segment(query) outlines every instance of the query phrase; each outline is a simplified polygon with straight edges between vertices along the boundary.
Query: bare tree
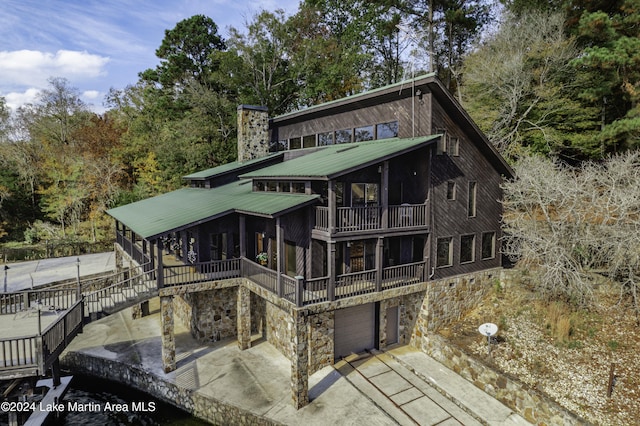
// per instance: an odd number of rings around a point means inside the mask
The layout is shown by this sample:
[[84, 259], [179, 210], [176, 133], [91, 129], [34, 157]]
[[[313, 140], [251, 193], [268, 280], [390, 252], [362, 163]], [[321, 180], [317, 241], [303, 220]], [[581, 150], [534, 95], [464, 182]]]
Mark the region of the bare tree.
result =
[[595, 283], [603, 274], [618, 285], [622, 296], [630, 296], [637, 317], [639, 312], [638, 288], [640, 284], [640, 178], [640, 153], [631, 152], [607, 160], [603, 163], [586, 162], [578, 169], [541, 157], [524, 157], [516, 167], [518, 178], [505, 184], [504, 209], [505, 253], [518, 259], [536, 274], [536, 289], [542, 296], [550, 299], [560, 297], [580, 305], [586, 305], [593, 300]]

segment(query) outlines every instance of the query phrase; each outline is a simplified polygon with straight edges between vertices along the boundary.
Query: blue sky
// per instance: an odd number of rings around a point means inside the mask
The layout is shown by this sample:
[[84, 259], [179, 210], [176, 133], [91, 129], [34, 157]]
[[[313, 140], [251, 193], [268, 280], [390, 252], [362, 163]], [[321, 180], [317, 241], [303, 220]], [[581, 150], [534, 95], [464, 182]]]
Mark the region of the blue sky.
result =
[[12, 109], [35, 100], [39, 90], [47, 87], [47, 79], [51, 77], [64, 77], [80, 92], [81, 98], [97, 112], [104, 111], [103, 100], [110, 87], [121, 89], [136, 82], [138, 73], [159, 63], [154, 51], [160, 46], [166, 29], [172, 29], [180, 21], [197, 14], [209, 16], [218, 26], [220, 35], [227, 39], [229, 26], [244, 30], [245, 23], [261, 10], [285, 9], [287, 16], [296, 12], [300, 0], [100, 0], [0, 0], [0, 94]]

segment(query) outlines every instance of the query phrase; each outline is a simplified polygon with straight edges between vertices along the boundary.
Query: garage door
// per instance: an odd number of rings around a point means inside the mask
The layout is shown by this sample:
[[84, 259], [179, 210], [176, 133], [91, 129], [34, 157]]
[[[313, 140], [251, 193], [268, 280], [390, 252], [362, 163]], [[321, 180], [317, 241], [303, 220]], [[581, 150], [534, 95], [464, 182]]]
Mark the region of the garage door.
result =
[[334, 353], [336, 359], [355, 353], [361, 352], [367, 349], [375, 348], [375, 304], [372, 303], [344, 309], [336, 310], [335, 314]]

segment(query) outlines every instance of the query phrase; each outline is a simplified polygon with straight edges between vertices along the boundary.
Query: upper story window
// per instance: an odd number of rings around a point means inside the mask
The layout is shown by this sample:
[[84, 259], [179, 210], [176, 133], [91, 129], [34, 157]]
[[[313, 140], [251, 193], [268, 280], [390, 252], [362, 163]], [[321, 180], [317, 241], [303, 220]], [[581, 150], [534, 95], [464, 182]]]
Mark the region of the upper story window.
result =
[[456, 198], [456, 183], [453, 181], [448, 181], [447, 184], [447, 200], [455, 200]]
[[376, 127], [376, 139], [384, 139], [398, 137], [398, 121], [392, 121], [392, 122], [377, 124]]
[[469, 182], [468, 191], [468, 217], [476, 217], [477, 192], [477, 186], [476, 182]]
[[334, 136], [333, 132], [324, 132], [326, 133], [322, 133], [318, 134], [318, 146], [322, 146], [331, 145], [334, 143]]
[[354, 129], [355, 141], [356, 142], [367, 141], [372, 140], [374, 139], [374, 135], [373, 131], [374, 127], [371, 125], [372, 126], [367, 126], [359, 127]]
[[255, 181], [255, 192], [269, 192], [292, 193], [300, 193], [302, 194], [306, 193], [306, 186], [305, 182], [285, 181]]
[[272, 152], [305, 148], [355, 142], [368, 141], [378, 139], [385, 139], [398, 137], [399, 133], [399, 128], [398, 121], [393, 121], [389, 122], [381, 123], [352, 128], [326, 132], [298, 137], [293, 137], [287, 140], [282, 140], [270, 143], [270, 151]]
[[313, 135], [308, 135], [303, 137], [303, 146], [304, 148], [315, 147], [316, 145], [316, 136], [315, 134]]
[[302, 146], [302, 138], [300, 137], [289, 138], [289, 149], [300, 149]]
[[481, 249], [481, 253], [482, 259], [491, 259], [495, 257], [496, 236], [496, 232], [485, 232], [482, 234]]
[[351, 129], [346, 129], [344, 130], [339, 130], [335, 132], [335, 143], [337, 144], [348, 143], [352, 142], [352, 133]]

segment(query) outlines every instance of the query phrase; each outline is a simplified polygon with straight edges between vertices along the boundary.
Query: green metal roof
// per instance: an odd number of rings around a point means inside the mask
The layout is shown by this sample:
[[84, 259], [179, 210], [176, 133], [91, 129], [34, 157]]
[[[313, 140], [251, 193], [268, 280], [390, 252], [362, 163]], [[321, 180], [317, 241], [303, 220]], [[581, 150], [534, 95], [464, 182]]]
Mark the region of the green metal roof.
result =
[[354, 170], [401, 154], [431, 143], [438, 139], [441, 135], [431, 135], [422, 137], [400, 139], [396, 138], [325, 146], [320, 149], [315, 148], [309, 153], [282, 163], [247, 173], [240, 177], [245, 178], [312, 178], [331, 179]]
[[200, 171], [184, 176], [183, 179], [194, 180], [200, 180], [209, 178], [227, 173], [260, 163], [282, 155], [282, 151], [278, 153], [272, 153], [265, 157], [250, 160], [243, 162], [235, 161], [212, 168]]
[[107, 213], [143, 238], [148, 238], [160, 235], [167, 232], [195, 225], [234, 212], [240, 212], [262, 216], [272, 217], [301, 206], [311, 203], [317, 199], [319, 195], [311, 195], [268, 192], [252, 192], [252, 186], [250, 181], [239, 181], [213, 189], [191, 188], [185, 188], [123, 206], [108, 210]]

